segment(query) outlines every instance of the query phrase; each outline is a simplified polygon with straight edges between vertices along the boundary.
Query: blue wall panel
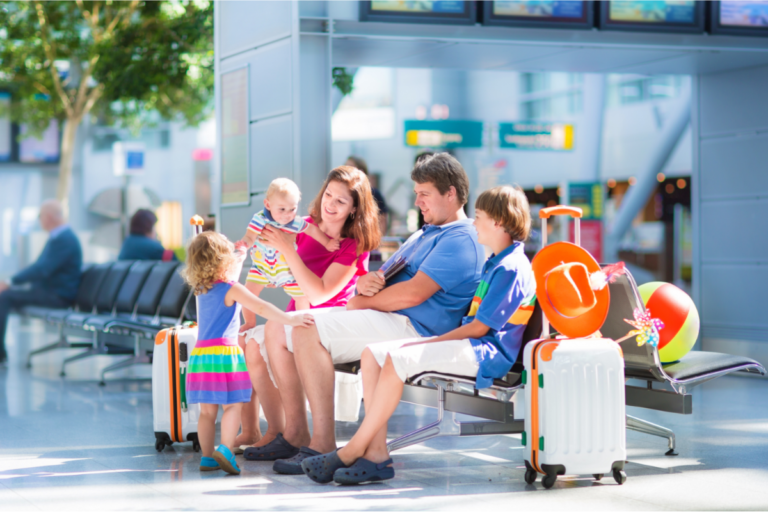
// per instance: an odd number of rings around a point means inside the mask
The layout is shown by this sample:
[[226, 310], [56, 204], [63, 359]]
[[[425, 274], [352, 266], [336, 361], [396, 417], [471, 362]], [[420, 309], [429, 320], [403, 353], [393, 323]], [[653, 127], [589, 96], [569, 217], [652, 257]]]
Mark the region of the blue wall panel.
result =
[[278, 177], [293, 178], [293, 128], [291, 114], [251, 123], [250, 128], [250, 174], [251, 192], [265, 191], [271, 181]]
[[219, 35], [220, 39], [220, 58], [225, 58], [235, 53], [242, 52], [281, 38], [290, 36], [292, 27], [292, 3], [287, 1], [265, 1], [231, 2], [221, 2], [220, 6], [221, 20], [219, 25], [222, 29]]
[[768, 133], [764, 134], [707, 139], [700, 143], [701, 195], [703, 200], [741, 196], [749, 196], [768, 195]]

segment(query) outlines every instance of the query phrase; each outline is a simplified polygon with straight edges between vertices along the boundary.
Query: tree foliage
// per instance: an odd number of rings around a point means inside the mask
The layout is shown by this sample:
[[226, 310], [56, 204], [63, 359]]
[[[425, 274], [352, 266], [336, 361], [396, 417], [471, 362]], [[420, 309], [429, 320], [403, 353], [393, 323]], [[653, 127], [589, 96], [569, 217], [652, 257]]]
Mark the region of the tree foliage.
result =
[[[116, 123], [135, 128], [151, 120], [181, 118], [193, 126], [205, 119], [212, 109], [213, 73], [213, 7], [211, 2], [202, 0], [138, 1], [79, 1], [73, 2], [46, 1], [30, 2], [0, 2], [0, 87], [11, 90], [10, 118], [26, 125], [31, 135], [38, 135], [46, 129], [52, 118], [69, 124], [70, 136], [74, 141], [74, 131], [85, 115], [96, 115], [105, 123]], [[67, 181], [72, 149], [66, 146], [68, 133], [66, 127], [62, 146], [61, 179]]]

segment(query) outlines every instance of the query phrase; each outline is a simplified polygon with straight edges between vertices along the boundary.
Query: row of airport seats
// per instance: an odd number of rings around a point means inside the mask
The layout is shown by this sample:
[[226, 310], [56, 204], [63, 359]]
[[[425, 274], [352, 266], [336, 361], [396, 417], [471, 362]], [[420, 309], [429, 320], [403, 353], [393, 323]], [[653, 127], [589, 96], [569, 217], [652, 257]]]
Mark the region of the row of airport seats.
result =
[[182, 265], [177, 262], [145, 261], [119, 261], [110, 263], [96, 264], [84, 268], [74, 305], [69, 309], [57, 309], [37, 307], [27, 307], [20, 311], [21, 315], [41, 319], [58, 330], [58, 341], [29, 353], [28, 364], [31, 368], [33, 356], [60, 348], [81, 348], [86, 350], [63, 360], [61, 375], [65, 377], [67, 364], [96, 355], [112, 355], [131, 356], [102, 370], [101, 379], [102, 386], [107, 373], [136, 364], [151, 363], [152, 348], [155, 336], [161, 329], [195, 319], [196, 315], [191, 290], [180, 274]]
[[[520, 434], [524, 431], [524, 421], [519, 413], [515, 415], [515, 393], [522, 388], [523, 352], [526, 342], [542, 338], [542, 313], [538, 301], [523, 337], [523, 342], [517, 360], [505, 378], [495, 379], [492, 387], [478, 391], [474, 387], [475, 379], [471, 377], [433, 372], [416, 375], [407, 382], [401, 401], [437, 408], [437, 421], [389, 442], [389, 452], [437, 437]], [[639, 345], [633, 337], [621, 342], [625, 363], [625, 393], [627, 405], [670, 413], [691, 414], [693, 405], [691, 388], [710, 380], [735, 372], [765, 375], [765, 368], [755, 360], [746, 357], [703, 351], [692, 351], [676, 363], [661, 364], [656, 347], [647, 344]], [[631, 328], [623, 319], [632, 318], [635, 308], [645, 309], [633, 277], [628, 272], [609, 285], [611, 300], [607, 318], [600, 330], [605, 338], [618, 339], [626, 335]], [[667, 455], [677, 455], [675, 434], [672, 430], [627, 414], [626, 423], [628, 429], [664, 438], [668, 441]], [[359, 362], [335, 366], [337, 372], [358, 373], [360, 366]], [[457, 414], [467, 415], [483, 421], [461, 421]]]

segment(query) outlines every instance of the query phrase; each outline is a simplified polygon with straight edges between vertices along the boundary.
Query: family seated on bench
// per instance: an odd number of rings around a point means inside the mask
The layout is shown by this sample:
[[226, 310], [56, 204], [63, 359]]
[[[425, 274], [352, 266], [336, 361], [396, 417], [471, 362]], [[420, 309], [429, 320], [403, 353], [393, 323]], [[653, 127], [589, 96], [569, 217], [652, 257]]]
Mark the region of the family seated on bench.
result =
[[[269, 321], [265, 327], [247, 332], [246, 359], [253, 383], [272, 431], [272, 380], [266, 381], [248, 357], [250, 346], [266, 346], [257, 352], [274, 381], [284, 415], [283, 427], [244, 452], [246, 460], [275, 460], [274, 471], [285, 474], [299, 474], [319, 463], [315, 458], [336, 451], [333, 396], [335, 364], [362, 360], [366, 417], [358, 434], [345, 449], [333, 455], [340, 467], [367, 465], [367, 473], [373, 480], [393, 477], [386, 445], [386, 422], [399, 401], [406, 379], [428, 370], [448, 372], [478, 379], [478, 389], [492, 383], [494, 378], [505, 377], [517, 357], [526, 325], [533, 312], [535, 284], [523, 244], [531, 225], [527, 200], [521, 190], [505, 186], [486, 191], [477, 199], [475, 223], [466, 217], [463, 208], [469, 196], [469, 180], [460, 163], [444, 152], [418, 160], [412, 173], [417, 204], [427, 225], [408, 240], [381, 271], [361, 275], [356, 284], [358, 295], [347, 300], [346, 308], [312, 309], [315, 326], [287, 328]], [[313, 434], [310, 438], [306, 416], [305, 395], [312, 412]], [[385, 281], [383, 275], [401, 260], [405, 266]], [[483, 243], [495, 254], [486, 262]], [[318, 479], [331, 481], [333, 472]], [[243, 431], [249, 421], [243, 417]], [[294, 271], [302, 288], [300, 274]]]

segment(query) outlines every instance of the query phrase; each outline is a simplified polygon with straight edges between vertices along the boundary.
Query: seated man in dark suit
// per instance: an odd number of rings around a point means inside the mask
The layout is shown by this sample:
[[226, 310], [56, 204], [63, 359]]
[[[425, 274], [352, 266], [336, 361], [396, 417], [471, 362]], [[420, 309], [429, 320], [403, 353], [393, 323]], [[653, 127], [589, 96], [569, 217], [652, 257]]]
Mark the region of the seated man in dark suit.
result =
[[41, 254], [35, 263], [22, 270], [12, 277], [11, 284], [16, 285], [30, 284], [27, 289], [11, 288], [8, 283], [0, 282], [0, 364], [7, 359], [4, 342], [8, 316], [11, 309], [33, 305], [38, 306], [64, 308], [70, 306], [75, 298], [81, 278], [82, 252], [78, 238], [65, 221], [61, 205], [57, 200], [50, 200], [43, 203], [40, 209], [39, 219], [42, 228], [49, 232], [49, 238]]
[[130, 234], [124, 241], [117, 260], [156, 260], [169, 261], [177, 259], [173, 251], [164, 248], [162, 244], [156, 240], [155, 225], [157, 221], [157, 217], [152, 211], [145, 209], [138, 209], [132, 217], [130, 223]]

